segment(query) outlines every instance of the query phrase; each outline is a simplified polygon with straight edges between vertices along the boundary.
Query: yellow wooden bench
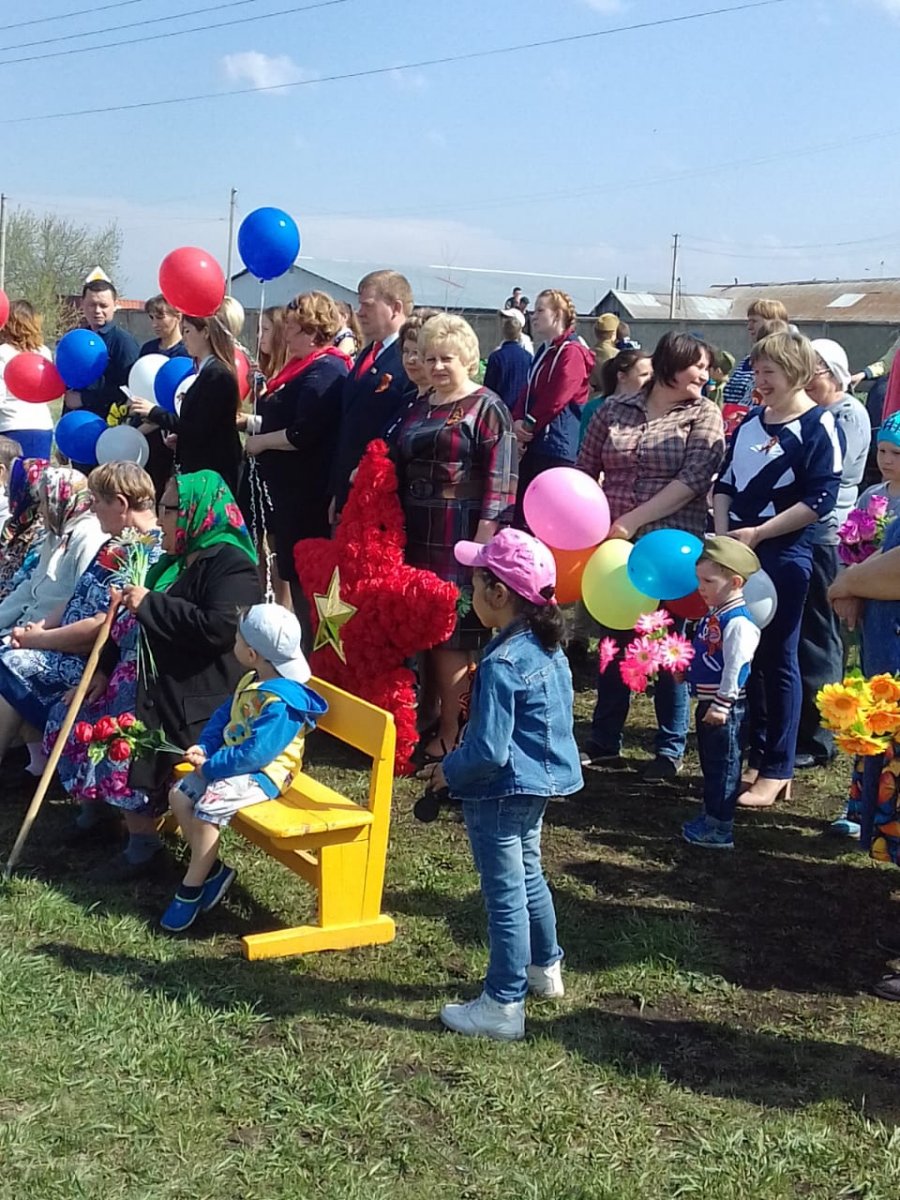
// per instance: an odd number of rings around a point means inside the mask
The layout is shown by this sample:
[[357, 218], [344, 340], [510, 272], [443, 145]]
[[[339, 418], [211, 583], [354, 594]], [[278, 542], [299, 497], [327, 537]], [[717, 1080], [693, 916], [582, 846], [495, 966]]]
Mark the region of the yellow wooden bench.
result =
[[230, 826], [317, 889], [318, 923], [242, 937], [244, 956], [251, 960], [390, 942], [395, 936], [395, 922], [381, 911], [390, 817], [396, 736], [392, 715], [316, 677], [309, 685], [328, 702], [328, 711], [319, 721], [317, 727], [373, 759], [367, 805], [358, 804], [302, 771], [284, 795], [237, 812]]

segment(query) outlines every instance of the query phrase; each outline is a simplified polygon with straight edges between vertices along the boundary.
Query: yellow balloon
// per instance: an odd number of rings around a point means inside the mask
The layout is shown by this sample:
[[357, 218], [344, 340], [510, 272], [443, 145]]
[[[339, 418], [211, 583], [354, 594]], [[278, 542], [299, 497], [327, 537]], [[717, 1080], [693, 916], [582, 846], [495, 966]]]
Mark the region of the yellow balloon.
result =
[[622, 630], [632, 629], [639, 616], [653, 611], [658, 605], [658, 599], [652, 599], [634, 588], [627, 576], [627, 563], [633, 548], [631, 543], [621, 539], [610, 539], [599, 546], [585, 566], [582, 578], [582, 596], [587, 609], [596, 620], [611, 629]]

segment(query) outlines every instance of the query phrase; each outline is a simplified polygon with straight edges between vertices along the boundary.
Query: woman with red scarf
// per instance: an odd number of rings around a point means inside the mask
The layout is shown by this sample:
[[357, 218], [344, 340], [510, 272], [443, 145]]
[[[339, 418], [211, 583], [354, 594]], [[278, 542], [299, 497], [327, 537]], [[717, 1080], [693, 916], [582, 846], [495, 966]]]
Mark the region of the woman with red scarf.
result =
[[294, 545], [300, 539], [331, 536], [328, 517], [329, 479], [340, 427], [342, 386], [353, 360], [332, 343], [344, 321], [332, 298], [323, 292], [310, 292], [296, 296], [286, 307], [284, 330], [288, 356], [285, 366], [267, 383], [265, 403], [261, 406], [262, 430], [246, 439], [246, 454], [257, 458], [260, 474], [268, 488], [273, 509], [269, 522], [280, 578], [289, 582], [297, 616], [305, 622], [305, 609], [293, 559]]

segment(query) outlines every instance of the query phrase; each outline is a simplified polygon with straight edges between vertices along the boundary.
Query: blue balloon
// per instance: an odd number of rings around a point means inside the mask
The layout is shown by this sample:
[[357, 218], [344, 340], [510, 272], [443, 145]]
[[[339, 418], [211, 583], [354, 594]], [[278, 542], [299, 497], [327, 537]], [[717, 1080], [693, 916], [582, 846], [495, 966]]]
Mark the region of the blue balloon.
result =
[[83, 410], [74, 410], [63, 415], [55, 429], [56, 444], [60, 452], [72, 462], [88, 465], [92, 465], [96, 463], [95, 450], [99, 437], [107, 428], [106, 420], [96, 414]]
[[157, 405], [169, 412], [175, 413], [175, 396], [177, 389], [184, 379], [195, 370], [193, 359], [182, 356], [172, 358], [160, 368], [155, 377], [154, 384], [154, 394]]
[[294, 263], [299, 253], [301, 242], [300, 233], [296, 223], [289, 214], [276, 208], [266, 207], [252, 211], [242, 222], [238, 232], [238, 249], [242, 260], [252, 275], [262, 281], [272, 280], [284, 274]]
[[109, 359], [107, 348], [103, 340], [99, 335], [88, 329], [75, 329], [68, 333], [59, 341], [56, 351], [56, 367], [69, 389], [81, 389], [87, 387], [101, 377], [105, 372]]
[[704, 546], [700, 538], [683, 531], [666, 529], [654, 531], [640, 538], [633, 548], [627, 564], [627, 575], [633, 586], [645, 594], [664, 600], [676, 600], [695, 592], [697, 585], [695, 566]]

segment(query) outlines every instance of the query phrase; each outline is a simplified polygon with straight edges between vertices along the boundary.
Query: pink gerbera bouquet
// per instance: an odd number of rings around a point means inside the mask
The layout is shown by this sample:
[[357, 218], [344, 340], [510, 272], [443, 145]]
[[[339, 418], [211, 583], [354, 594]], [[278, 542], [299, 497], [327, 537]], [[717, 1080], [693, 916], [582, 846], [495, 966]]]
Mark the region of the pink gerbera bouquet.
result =
[[891, 518], [888, 512], [889, 502], [886, 496], [876, 495], [869, 498], [864, 508], [854, 508], [838, 531], [839, 544], [838, 553], [840, 560], [844, 565], [850, 565], [864, 561], [880, 549], [883, 539], [885, 529]]
[[[624, 649], [619, 666], [621, 677], [631, 691], [641, 693], [646, 692], [648, 685], [656, 681], [660, 670], [676, 673], [684, 671], [693, 659], [693, 648], [690, 642], [680, 634], [672, 632], [673, 620], [663, 608], [639, 618], [634, 627], [637, 636]], [[613, 637], [601, 640], [599, 651], [599, 668], [602, 675], [619, 653], [619, 649]]]

